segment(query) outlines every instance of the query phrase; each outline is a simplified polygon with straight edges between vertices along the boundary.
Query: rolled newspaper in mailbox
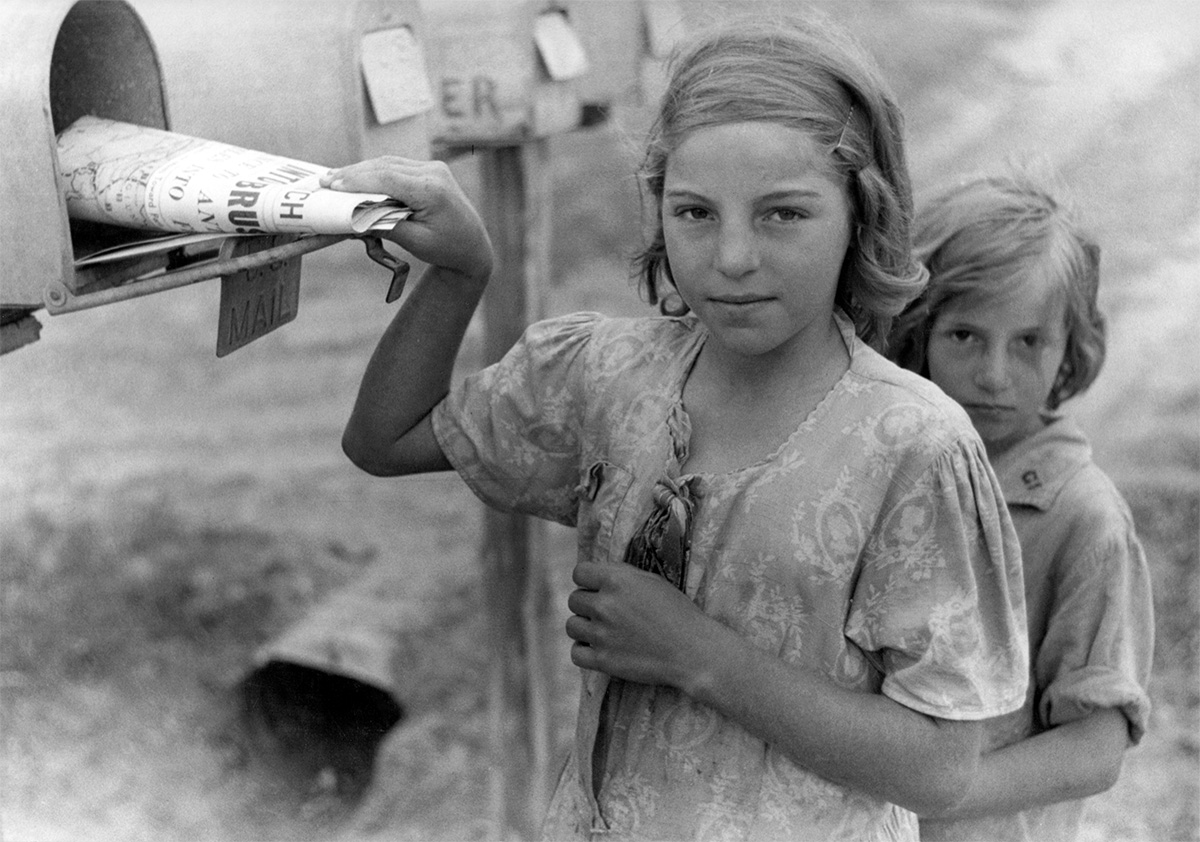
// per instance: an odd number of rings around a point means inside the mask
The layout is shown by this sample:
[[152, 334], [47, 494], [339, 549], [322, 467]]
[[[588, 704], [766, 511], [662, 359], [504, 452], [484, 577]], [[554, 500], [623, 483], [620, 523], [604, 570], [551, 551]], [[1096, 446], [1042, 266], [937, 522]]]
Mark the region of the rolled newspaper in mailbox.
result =
[[119, 226], [189, 234], [335, 234], [356, 235], [389, 230], [410, 213], [403, 203], [385, 195], [350, 193], [322, 188], [318, 180], [328, 167], [158, 129], [84, 115], [58, 135], [58, 158], [62, 190], [70, 217]]
[[[85, 115], [63, 130], [57, 138], [58, 183], [75, 233], [75, 267], [83, 294], [77, 296], [55, 288], [47, 294], [47, 309], [56, 314], [218, 277], [222, 279], [216, 355], [224, 356], [295, 318], [299, 299], [299, 256], [350, 236], [367, 237], [388, 231], [411, 213], [402, 202], [383, 194], [352, 193], [320, 187], [324, 166], [156, 128]], [[368, 240], [368, 255], [393, 271], [387, 301], [398, 297], [409, 267], [385, 252], [377, 239]], [[132, 228], [146, 232], [139, 240], [122, 235], [112, 244], [112, 232]], [[89, 292], [88, 281], [102, 289]]]

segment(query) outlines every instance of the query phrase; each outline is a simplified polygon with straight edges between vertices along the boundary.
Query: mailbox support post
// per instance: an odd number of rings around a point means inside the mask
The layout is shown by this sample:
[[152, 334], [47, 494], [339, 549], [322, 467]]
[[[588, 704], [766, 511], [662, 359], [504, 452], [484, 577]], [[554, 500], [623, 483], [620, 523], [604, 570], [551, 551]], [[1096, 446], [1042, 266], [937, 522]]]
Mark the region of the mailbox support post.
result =
[[[544, 524], [525, 516], [489, 509], [485, 509], [481, 556], [490, 648], [488, 702], [491, 729], [489, 788], [491, 818], [497, 838], [534, 838], [548, 805], [551, 769], [550, 674], [544, 641], [551, 612], [552, 593], [544, 550]], [[481, 209], [496, 251], [495, 271], [482, 302], [484, 365], [497, 361], [520, 337], [526, 325], [544, 315], [543, 293], [548, 279], [551, 223], [548, 141], [540, 138], [517, 145], [475, 148], [474, 153], [480, 167]]]

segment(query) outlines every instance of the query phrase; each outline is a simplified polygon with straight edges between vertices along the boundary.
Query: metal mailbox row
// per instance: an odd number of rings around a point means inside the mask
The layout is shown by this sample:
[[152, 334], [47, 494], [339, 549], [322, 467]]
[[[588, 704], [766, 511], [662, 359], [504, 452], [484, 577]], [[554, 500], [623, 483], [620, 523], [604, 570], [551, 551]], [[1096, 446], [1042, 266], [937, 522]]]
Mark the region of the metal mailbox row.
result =
[[[159, 128], [335, 167], [384, 153], [413, 157], [448, 156], [475, 145], [511, 145], [572, 130], [602, 118], [609, 108], [637, 100], [644, 93], [645, 65], [661, 58], [680, 18], [668, 0], [311, 0], [196, 0], [8, 0], [0, 5], [0, 127], [7, 142], [0, 149], [0, 328], [6, 350], [37, 337], [27, 319], [42, 306], [54, 313], [91, 305], [89, 297], [116, 284], [74, 267], [75, 256], [97, 244], [136, 239], [145, 232], [70, 220], [58, 184], [56, 134], [85, 113]], [[265, 273], [298, 284], [299, 253], [259, 267], [254, 280], [263, 288]], [[232, 258], [278, 245], [280, 238], [263, 238], [263, 243], [242, 243]]]

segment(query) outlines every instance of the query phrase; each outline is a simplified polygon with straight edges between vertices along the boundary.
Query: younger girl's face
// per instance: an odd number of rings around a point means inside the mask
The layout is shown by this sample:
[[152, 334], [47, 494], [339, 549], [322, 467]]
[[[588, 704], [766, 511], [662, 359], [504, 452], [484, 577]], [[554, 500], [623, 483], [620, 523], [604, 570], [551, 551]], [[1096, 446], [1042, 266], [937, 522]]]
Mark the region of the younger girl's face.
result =
[[1042, 416], [1066, 349], [1065, 306], [1063, 296], [1051, 288], [1044, 276], [1031, 277], [1000, 299], [966, 295], [947, 304], [935, 318], [926, 350], [930, 378], [966, 410], [993, 459], [1043, 427]]
[[828, 337], [836, 290], [850, 235], [850, 207], [842, 180], [834, 175], [828, 153], [806, 132], [770, 122], [741, 122], [701, 128], [690, 133], [669, 156], [665, 172], [662, 211], [665, 244], [676, 289], [722, 349], [745, 357], [807, 348], [805, 337]]

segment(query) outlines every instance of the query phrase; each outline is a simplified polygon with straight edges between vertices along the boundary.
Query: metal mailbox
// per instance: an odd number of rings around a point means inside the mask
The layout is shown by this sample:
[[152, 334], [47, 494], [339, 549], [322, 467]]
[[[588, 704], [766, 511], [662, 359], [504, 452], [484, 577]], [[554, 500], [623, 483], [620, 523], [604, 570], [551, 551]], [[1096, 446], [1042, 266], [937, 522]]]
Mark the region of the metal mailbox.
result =
[[427, 114], [434, 105], [424, 55], [425, 26], [418, 0], [188, 0], [133, 0], [155, 42], [171, 100], [174, 131], [334, 167], [385, 154], [429, 158]]
[[432, 114], [432, 135], [435, 146], [446, 147], [495, 144], [507, 145], [568, 131], [582, 124], [581, 78], [588, 70], [588, 57], [571, 21], [568, 5], [548, 0], [423, 0], [422, 5], [428, 24], [427, 55], [435, 102]]
[[0, 61], [5, 69], [0, 75], [0, 132], [6, 140], [0, 147], [0, 308], [7, 311], [3, 321], [11, 325], [15, 315], [42, 307], [46, 289], [60, 285], [74, 291], [81, 286], [74, 271], [74, 254], [97, 240], [114, 244], [142, 236], [138, 231], [69, 222], [59, 187], [56, 134], [80, 116], [90, 114], [158, 128], [168, 128], [168, 108], [155, 48], [137, 13], [123, 0], [32, 0], [0, 6]]
[[[0, 150], [0, 354], [37, 339], [39, 327], [32, 313], [43, 306], [52, 313], [83, 309], [212, 278], [222, 278], [221, 322], [216, 353], [224, 355], [295, 317], [301, 254], [335, 243], [340, 237], [261, 236], [226, 241], [202, 256], [183, 248], [149, 258], [78, 269], [76, 259], [102, 248], [125, 245], [147, 237], [147, 231], [69, 218], [60, 182], [57, 135], [79, 117], [90, 115], [187, 134], [332, 166], [386, 153], [428, 158], [429, 142], [424, 116], [432, 101], [420, 46], [421, 18], [416, 0], [378, 0], [355, 3], [228, 2], [166, 3], [159, 0], [17, 0], [0, 4], [0, 97], [0, 129], [7, 141]], [[393, 269], [393, 298], [406, 266], [385, 253], [374, 258]]]

